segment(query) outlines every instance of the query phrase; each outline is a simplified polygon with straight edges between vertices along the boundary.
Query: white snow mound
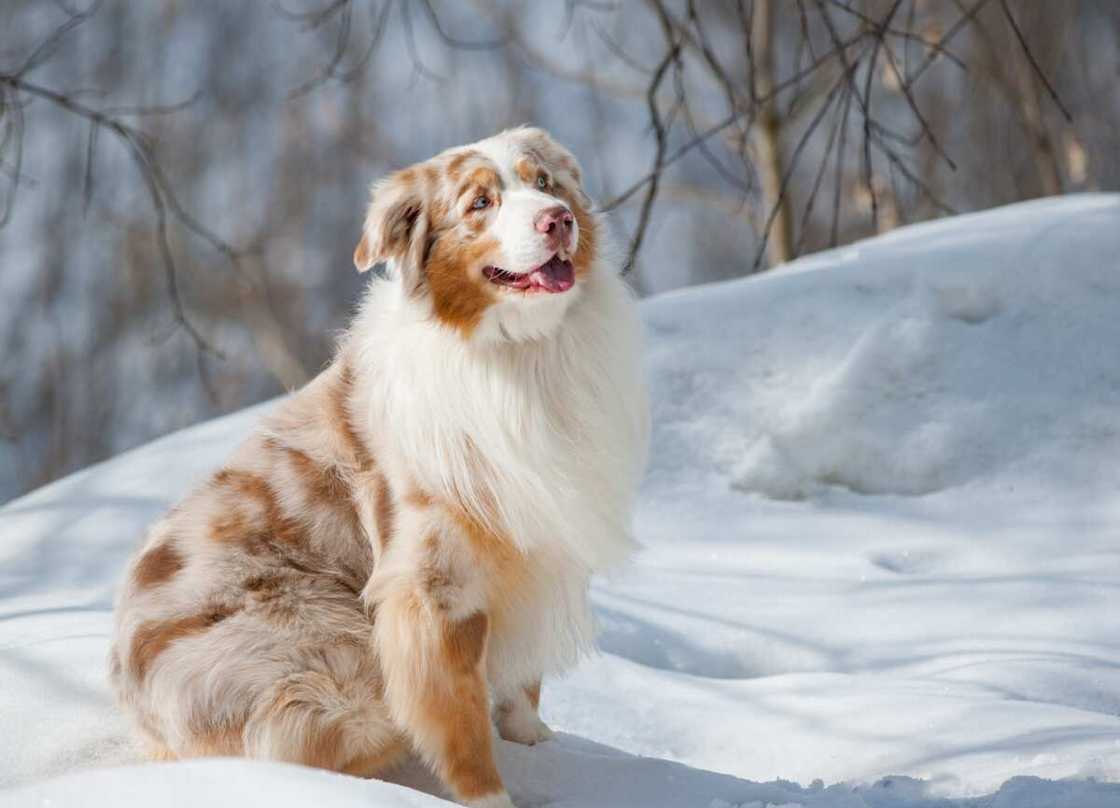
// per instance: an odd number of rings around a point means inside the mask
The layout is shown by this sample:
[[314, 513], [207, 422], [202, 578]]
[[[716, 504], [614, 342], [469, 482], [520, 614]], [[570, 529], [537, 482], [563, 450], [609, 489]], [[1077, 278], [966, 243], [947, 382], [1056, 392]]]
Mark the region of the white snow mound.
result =
[[[1120, 482], [1120, 465], [1102, 462], [1101, 443], [1120, 449], [1120, 361], [1120, 213], [1115, 196], [1086, 196], [1037, 202], [905, 228], [856, 246], [805, 259], [768, 276], [663, 295], [647, 304], [648, 323], [658, 339], [655, 367], [673, 375], [672, 400], [658, 399], [667, 412], [695, 412], [684, 433], [716, 463], [730, 469], [738, 487], [781, 499], [800, 499], [831, 485], [866, 494], [920, 495], [975, 483], [989, 492], [1013, 486], [1049, 485], [1056, 474], [1069, 486], [1114, 492]], [[682, 319], [690, 323], [686, 334], [679, 334]]]
[[[604, 651], [563, 681], [546, 683], [542, 709], [558, 738], [530, 749], [500, 742], [497, 757], [514, 799], [522, 806], [763, 808], [1111, 808], [1119, 802], [1120, 744], [1120, 195], [1088, 195], [1047, 200], [922, 225], [799, 261], [764, 276], [665, 294], [644, 302], [654, 423], [653, 455], [636, 522], [645, 550], [630, 570], [592, 588]], [[147, 524], [212, 470], [271, 404], [179, 432], [0, 507], [0, 786], [0, 806], [232, 805], [443, 806], [438, 786], [413, 763], [382, 784], [278, 764], [226, 760], [140, 766], [108, 691], [104, 672], [115, 584]]]

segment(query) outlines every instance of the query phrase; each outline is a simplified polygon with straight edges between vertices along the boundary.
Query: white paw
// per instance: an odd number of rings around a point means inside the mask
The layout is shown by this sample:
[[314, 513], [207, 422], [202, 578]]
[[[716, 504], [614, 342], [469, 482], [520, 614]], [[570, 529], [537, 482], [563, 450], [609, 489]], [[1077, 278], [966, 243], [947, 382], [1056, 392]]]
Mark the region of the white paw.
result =
[[533, 745], [553, 738], [553, 732], [539, 717], [535, 712], [525, 709], [523, 710], [512, 710], [500, 715], [497, 722], [499, 734], [505, 740], [528, 745]]
[[504, 791], [471, 800], [466, 801], [465, 804], [469, 808], [516, 808], [515, 804], [510, 800], [509, 794]]

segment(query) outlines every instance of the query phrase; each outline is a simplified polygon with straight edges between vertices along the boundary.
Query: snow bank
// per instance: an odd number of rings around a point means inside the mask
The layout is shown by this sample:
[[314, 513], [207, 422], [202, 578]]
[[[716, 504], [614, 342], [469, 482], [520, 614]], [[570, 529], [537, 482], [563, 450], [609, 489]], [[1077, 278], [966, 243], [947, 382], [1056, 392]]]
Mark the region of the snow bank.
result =
[[[501, 743], [499, 761], [515, 799], [525, 806], [804, 806], [808, 808], [1016, 808], [1120, 805], [1120, 787], [1090, 780], [1120, 780], [1120, 238], [1120, 196], [1093, 195], [1036, 202], [919, 226], [801, 261], [770, 275], [662, 295], [644, 303], [655, 420], [654, 453], [637, 520], [645, 551], [632, 569], [593, 588], [604, 652], [562, 682], [546, 683], [542, 712], [560, 737], [532, 749]], [[436, 785], [413, 765], [386, 784], [273, 765], [229, 760], [108, 768], [137, 761], [103, 681], [113, 586], [145, 525], [215, 465], [264, 410], [259, 408], [180, 432], [0, 507], [0, 784], [0, 805], [43, 805], [229, 804], [265, 794], [273, 804], [441, 805]]]
[[1120, 484], [1120, 465], [1105, 461], [1120, 444], [1120, 361], [1120, 217], [1115, 196], [1088, 196], [1037, 202], [905, 228], [883, 237], [794, 263], [787, 270], [754, 280], [686, 290], [654, 299], [647, 306], [648, 323], [657, 336], [655, 369], [671, 382], [662, 388], [663, 429], [680, 427], [716, 465], [726, 467], [739, 487], [781, 499], [801, 499], [833, 486], [864, 494], [920, 495], [971, 485], [987, 496], [1024, 487], [1047, 493], [1055, 481], [1094, 493], [1115, 492]]
[[[549, 755], [542, 774], [513, 788], [513, 796], [524, 806], [601, 806], [629, 808], [676, 805], [703, 808], [1116, 808], [1120, 786], [1094, 783], [1062, 783], [1022, 777], [1006, 782], [995, 795], [963, 802], [929, 797], [927, 784], [908, 778], [887, 778], [866, 787], [812, 785], [806, 788], [787, 782], [749, 783], [730, 777], [698, 772], [670, 762], [643, 760], [609, 751], [597, 753], [586, 741], [575, 748], [561, 741], [562, 750]], [[344, 808], [446, 808], [456, 805], [413, 788], [281, 764], [227, 760], [210, 760], [83, 771], [7, 792], [2, 803], [11, 808], [41, 808], [45, 806], [81, 806], [85, 808], [198, 808], [242, 808], [266, 801], [271, 808], [303, 808], [310, 804]], [[538, 767], [543, 761], [528, 759], [517, 762]]]

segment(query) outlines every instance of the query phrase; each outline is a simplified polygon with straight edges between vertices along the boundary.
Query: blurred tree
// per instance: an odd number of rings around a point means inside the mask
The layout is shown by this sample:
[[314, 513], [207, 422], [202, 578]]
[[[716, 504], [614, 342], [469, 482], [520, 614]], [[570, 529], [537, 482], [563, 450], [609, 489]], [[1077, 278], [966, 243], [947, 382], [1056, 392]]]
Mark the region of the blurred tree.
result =
[[909, 221], [1075, 188], [1120, 186], [1120, 101], [1112, 90], [1119, 61], [1120, 8], [1110, 0], [1047, 4], [1008, 0], [576, 0], [548, 4], [526, 0], [278, 0], [127, 3], [123, 0], [9, 0], [0, 6], [0, 429], [0, 499], [167, 431], [301, 385], [330, 354], [332, 334], [344, 325], [361, 285], [349, 266], [369, 183], [380, 173], [507, 126], [530, 121], [550, 128], [584, 160], [589, 185], [625, 250], [619, 262], [642, 292], [742, 275]]

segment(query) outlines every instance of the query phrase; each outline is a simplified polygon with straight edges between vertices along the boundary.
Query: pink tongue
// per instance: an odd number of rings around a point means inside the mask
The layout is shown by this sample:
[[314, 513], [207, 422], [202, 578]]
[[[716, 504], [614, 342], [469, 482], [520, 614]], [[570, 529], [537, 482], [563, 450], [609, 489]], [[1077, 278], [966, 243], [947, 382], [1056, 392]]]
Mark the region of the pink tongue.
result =
[[570, 262], [562, 261], [555, 257], [547, 263], [529, 274], [529, 278], [531, 285], [539, 287], [550, 292], [564, 292], [574, 284], [574, 275], [573, 268]]

